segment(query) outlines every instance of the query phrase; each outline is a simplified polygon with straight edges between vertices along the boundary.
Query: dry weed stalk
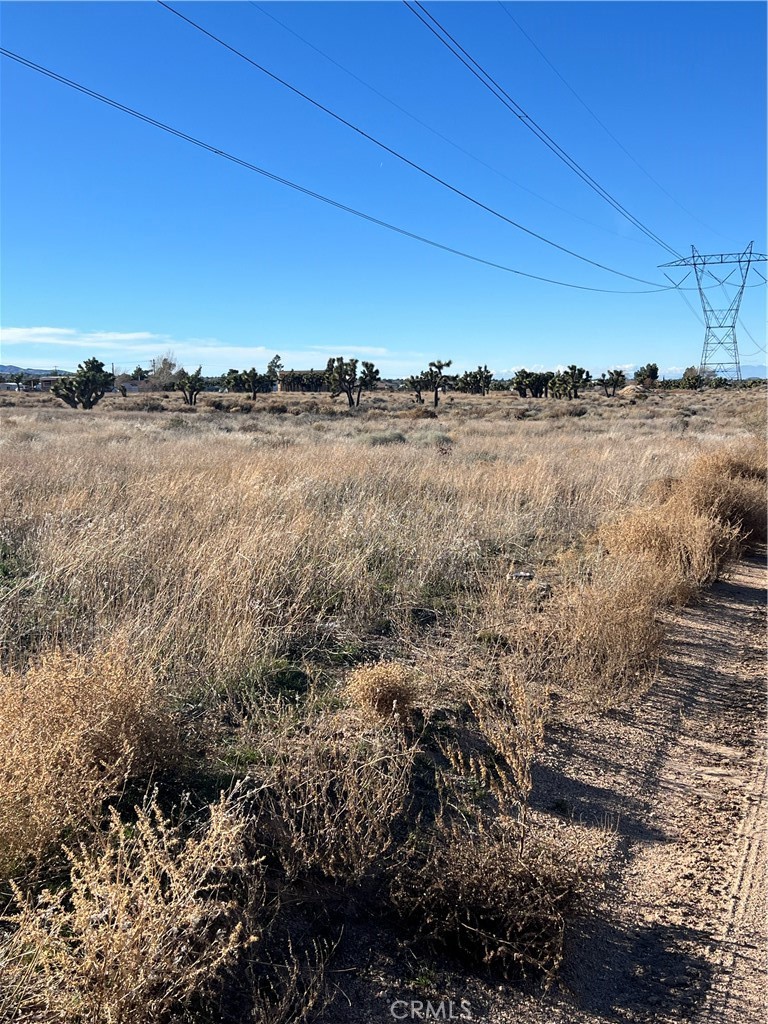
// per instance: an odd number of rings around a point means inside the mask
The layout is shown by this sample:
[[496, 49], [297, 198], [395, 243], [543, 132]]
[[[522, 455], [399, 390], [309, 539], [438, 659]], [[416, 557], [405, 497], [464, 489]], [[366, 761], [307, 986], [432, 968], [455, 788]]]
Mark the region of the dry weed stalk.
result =
[[244, 934], [242, 922], [246, 876], [253, 896], [263, 899], [259, 864], [246, 863], [243, 852], [244, 820], [232, 803], [223, 799], [211, 807], [209, 820], [188, 838], [165, 818], [153, 800], [137, 810], [136, 823], [128, 825], [113, 811], [100, 849], [70, 852], [71, 877], [69, 890], [45, 891], [35, 904], [17, 891], [19, 911], [4, 921], [13, 929], [4, 939], [8, 967], [2, 985], [14, 993], [15, 1009], [8, 1019], [26, 1023], [55, 1021], [97, 1024], [156, 1024], [178, 1020], [192, 1001], [203, 1001], [214, 993], [224, 970], [234, 962], [243, 944], [252, 937]]
[[313, 941], [304, 952], [295, 952], [293, 942], [288, 938], [284, 962], [279, 964], [275, 956], [251, 968], [250, 983], [253, 1004], [250, 1018], [251, 1024], [304, 1024], [313, 1018], [327, 1003], [329, 998], [326, 983], [326, 968], [335, 948], [327, 942]]
[[495, 753], [494, 770], [489, 776], [490, 788], [498, 796], [502, 813], [506, 814], [509, 803], [516, 807], [519, 826], [519, 854], [523, 856], [527, 830], [528, 804], [532, 788], [532, 770], [536, 755], [543, 745], [546, 697], [530, 678], [526, 678], [523, 664], [504, 658], [493, 678], [483, 687], [476, 687], [469, 702], [483, 736]]

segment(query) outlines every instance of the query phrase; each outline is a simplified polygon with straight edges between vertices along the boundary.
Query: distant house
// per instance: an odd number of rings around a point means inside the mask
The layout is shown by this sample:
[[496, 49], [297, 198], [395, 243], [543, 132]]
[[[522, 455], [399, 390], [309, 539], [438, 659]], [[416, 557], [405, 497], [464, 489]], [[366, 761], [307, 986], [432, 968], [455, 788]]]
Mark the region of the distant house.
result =
[[65, 378], [65, 373], [53, 376], [43, 376], [35, 379], [35, 390], [39, 389], [41, 391], [50, 391], [52, 384]]

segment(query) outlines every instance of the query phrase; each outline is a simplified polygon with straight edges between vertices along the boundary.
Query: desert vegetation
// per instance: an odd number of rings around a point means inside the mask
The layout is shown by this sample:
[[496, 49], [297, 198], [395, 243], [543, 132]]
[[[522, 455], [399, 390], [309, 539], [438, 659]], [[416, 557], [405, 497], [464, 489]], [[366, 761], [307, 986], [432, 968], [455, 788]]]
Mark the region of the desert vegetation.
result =
[[603, 716], [626, 702], [638, 702], [653, 680], [663, 642], [664, 608], [690, 602], [750, 543], [765, 540], [764, 393], [618, 390], [612, 377], [593, 393], [569, 370], [573, 402], [531, 398], [529, 380], [513, 392], [491, 393], [481, 366], [463, 393], [439, 394], [445, 363], [422, 392], [371, 393], [358, 408], [360, 377], [334, 365], [345, 404], [321, 394], [268, 394], [255, 378], [242, 393], [202, 394], [193, 373], [181, 393], [104, 397], [95, 409], [67, 409], [49, 394], [0, 398], [0, 660], [0, 1020], [39, 1022], [248, 1021], [263, 1024], [319, 1019], [337, 993], [330, 979], [344, 948], [367, 942], [373, 921], [423, 965], [437, 956], [484, 976], [549, 982], [560, 965], [568, 922], [588, 908], [610, 837], [603, 828], [531, 806], [532, 769], [553, 715]]

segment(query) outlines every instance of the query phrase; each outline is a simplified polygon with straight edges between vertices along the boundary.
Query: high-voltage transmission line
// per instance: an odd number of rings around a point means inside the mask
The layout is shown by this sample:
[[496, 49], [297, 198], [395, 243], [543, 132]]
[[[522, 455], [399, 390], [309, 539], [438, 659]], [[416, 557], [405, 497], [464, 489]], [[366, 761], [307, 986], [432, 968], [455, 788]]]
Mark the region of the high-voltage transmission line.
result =
[[[742, 253], [700, 254], [692, 244], [690, 256], [661, 266], [667, 267], [692, 267], [695, 273], [704, 315], [705, 335], [699, 370], [701, 377], [725, 375], [742, 380], [736, 333], [736, 323], [751, 263], [768, 261], [768, 256], [753, 252], [753, 241], [747, 247]], [[705, 274], [724, 284], [736, 271], [736, 267], [722, 280], [716, 277], [710, 267], [724, 265], [736, 264], [740, 276], [737, 291], [727, 308], [714, 308], [705, 293], [703, 279]]]

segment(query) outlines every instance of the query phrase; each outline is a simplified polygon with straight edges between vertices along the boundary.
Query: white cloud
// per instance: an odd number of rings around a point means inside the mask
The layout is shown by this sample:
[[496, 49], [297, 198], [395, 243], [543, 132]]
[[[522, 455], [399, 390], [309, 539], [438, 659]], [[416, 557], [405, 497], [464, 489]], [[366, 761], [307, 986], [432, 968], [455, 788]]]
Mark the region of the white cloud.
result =
[[212, 337], [179, 338], [166, 334], [147, 331], [83, 331], [72, 328], [44, 326], [0, 328], [0, 362], [10, 362], [26, 366], [66, 365], [69, 370], [90, 356], [122, 366], [144, 364], [170, 350], [178, 364], [193, 368], [200, 364], [206, 374], [220, 373], [231, 367], [241, 368], [253, 365], [262, 369], [277, 350], [287, 368], [323, 368], [330, 356], [373, 358], [384, 375], [393, 376], [416, 372], [423, 367], [422, 355], [413, 352], [395, 353], [384, 347], [350, 345], [304, 344], [291, 348], [279, 342], [268, 348], [263, 345], [231, 344]]
[[80, 347], [92, 344], [127, 344], [155, 339], [162, 343], [164, 336], [145, 332], [79, 332], [73, 328], [41, 327], [20, 327], [0, 328], [0, 343], [11, 346], [32, 345], [49, 345], [72, 347]]
[[308, 345], [310, 351], [327, 354], [329, 356], [337, 356], [341, 354], [348, 358], [352, 356], [360, 356], [369, 355], [382, 357], [391, 354], [389, 349], [382, 347], [370, 347], [355, 345], [350, 347], [346, 346], [332, 345]]

